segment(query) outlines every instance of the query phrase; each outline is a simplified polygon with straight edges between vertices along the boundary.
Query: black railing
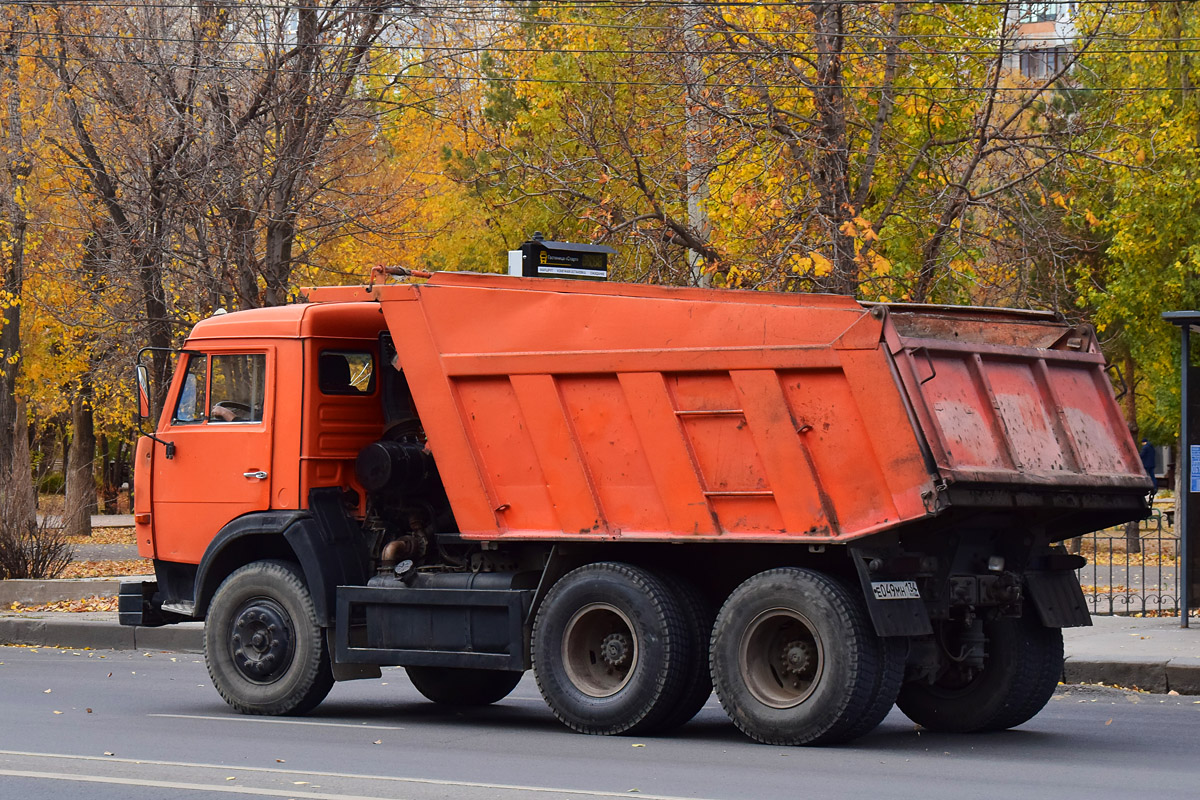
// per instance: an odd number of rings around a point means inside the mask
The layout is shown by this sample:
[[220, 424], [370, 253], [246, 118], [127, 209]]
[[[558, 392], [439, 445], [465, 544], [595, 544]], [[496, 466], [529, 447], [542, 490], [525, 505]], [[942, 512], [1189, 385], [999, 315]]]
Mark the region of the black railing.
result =
[[1128, 530], [1123, 526], [1100, 531], [1066, 542], [1070, 551], [1087, 557], [1087, 565], [1079, 570], [1077, 574], [1091, 613], [1098, 615], [1134, 615], [1169, 616], [1179, 614], [1180, 547], [1166, 514], [1156, 509], [1152, 516]]

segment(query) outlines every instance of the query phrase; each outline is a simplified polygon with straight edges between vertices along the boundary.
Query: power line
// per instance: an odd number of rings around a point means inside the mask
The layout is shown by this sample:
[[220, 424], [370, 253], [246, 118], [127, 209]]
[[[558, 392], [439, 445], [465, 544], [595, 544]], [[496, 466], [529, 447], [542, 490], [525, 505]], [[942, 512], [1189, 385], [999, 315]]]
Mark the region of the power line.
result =
[[[770, 58], [777, 56], [814, 57], [820, 54], [817, 50], [782, 48], [778, 50], [748, 49], [692, 50], [678, 48], [648, 48], [634, 49], [496, 46], [490, 43], [462, 45], [414, 43], [377, 43], [374, 48], [394, 52], [418, 51], [463, 54], [483, 52], [509, 54], [628, 55], [689, 56], [707, 58], [756, 56]], [[55, 32], [51, 34], [34, 30], [12, 29], [7, 34], [35, 37], [43, 35], [85, 41], [108, 41], [153, 43], [169, 45], [206, 45], [287, 47], [283, 42], [241, 39], [219, 39], [97, 33]], [[1178, 48], [1107, 48], [1089, 46], [1088, 56], [1109, 55], [1174, 55], [1200, 53], [1200, 47]], [[923, 55], [995, 57], [997, 50], [941, 50], [931, 51], [918, 49], [896, 51], [903, 56], [918, 56]], [[1175, 42], [1200, 43], [1200, 36], [1183, 39], [1151, 38], [1138, 39], [1114, 36], [1104, 41], [1129, 42]], [[1012, 55], [1044, 48], [1015, 46], [1022, 43], [1043, 42], [1048, 40], [1020, 39], [1006, 42], [1005, 54]], [[888, 53], [882, 49], [843, 50], [838, 53], [844, 57], [882, 57]], [[868, 34], [858, 37], [871, 40], [888, 38]], [[897, 36], [898, 41], [916, 40], [921, 37]], [[995, 38], [983, 39], [978, 40], [999, 43]]]
[[[392, 82], [424, 80], [449, 83], [480, 83], [548, 85], [581, 85], [605, 87], [640, 87], [660, 89], [694, 88], [699, 89], [760, 90], [766, 89], [793, 90], [808, 92], [835, 89], [850, 91], [889, 91], [901, 94], [953, 93], [964, 94], [995, 91], [999, 94], [1064, 91], [1095, 94], [1110, 94], [1195, 91], [1194, 87], [1174, 86], [1142, 86], [1096, 87], [1038, 83], [1034, 85], [994, 87], [990, 84], [947, 86], [925, 86], [902, 83], [890, 84], [819, 84], [743, 82], [735, 83], [708, 81], [699, 86], [687, 81], [644, 81], [595, 78], [541, 78], [498, 75], [420, 74], [415, 71], [408, 76], [400, 72], [359, 72], [360, 78], [378, 78]], [[88, 62], [124, 66], [143, 65], [126, 60], [90, 58]], [[236, 70], [247, 73], [268, 73], [278, 71], [263, 67], [253, 67], [242, 64]], [[212, 67], [194, 67], [190, 65], [174, 65], [175, 69], [183, 71], [201, 71]], [[431, 61], [413, 65], [418, 68]]]
[[[519, 15], [520, 7], [515, 4], [441, 5], [432, 3], [423, 8], [419, 3], [403, 4], [416, 11], [421, 19], [465, 23], [506, 23], [523, 26], [566, 27], [588, 27], [605, 30], [674, 32], [680, 29], [679, 25], [646, 25], [567, 20]], [[761, 6], [796, 7], [810, 4], [802, 2], [705, 2], [691, 3], [684, 0], [594, 0], [588, 3], [562, 1], [552, 4], [576, 7], [582, 5], [594, 8], [609, 6], [640, 10], [655, 6], [716, 8], [728, 6]], [[821, 0], [831, 5], [882, 5], [959, 7], [963, 6], [998, 7], [1015, 5], [1017, 0], [957, 0], [940, 3], [923, 0]], [[141, 10], [165, 10], [198, 11], [195, 3], [159, 3], [115, 2], [79, 3], [89, 8], [132, 11]], [[731, 28], [722, 21], [711, 32], [724, 31], [759, 36], [791, 36], [812, 34], [811, 29]], [[882, 32], [871, 36], [882, 40], [915, 38], [994, 40], [995, 36], [987, 34], [960, 34], [926, 33], [900, 34], [896, 38]], [[265, 11], [333, 10], [335, 6], [304, 4], [254, 3], [250, 9]], [[1120, 4], [1113, 0], [1075, 0], [1077, 5], [1114, 6]], [[863, 35], [858, 32], [831, 32], [824, 35], [830, 38], [848, 38]], [[455, 16], [444, 13], [424, 13], [426, 9], [440, 12], [459, 11], [464, 13], [475, 12], [477, 16]], [[1124, 0], [1123, 4], [1153, 5], [1163, 0]], [[0, 0], [0, 5], [26, 5], [18, 0]], [[352, 7], [336, 7], [340, 11], [370, 12]], [[495, 16], [502, 12], [518, 12], [517, 16]], [[1175, 37], [1165, 37], [1166, 41], [1174, 41]], [[1126, 38], [1114, 33], [1113, 38]], [[1026, 24], [1017, 19], [1014, 24]]]

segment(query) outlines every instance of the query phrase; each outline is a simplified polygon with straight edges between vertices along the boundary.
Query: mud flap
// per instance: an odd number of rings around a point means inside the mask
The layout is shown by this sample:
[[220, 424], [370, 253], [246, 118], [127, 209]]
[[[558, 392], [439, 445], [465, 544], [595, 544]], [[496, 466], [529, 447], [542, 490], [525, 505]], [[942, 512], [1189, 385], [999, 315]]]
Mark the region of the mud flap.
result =
[[[871, 575], [867, 567], [867, 559], [851, 550], [851, 555], [858, 574], [870, 616], [876, 632], [880, 637], [903, 636], [920, 636], [932, 634], [932, 626], [924, 600], [917, 594], [916, 583], [912, 581], [885, 578]], [[905, 596], [910, 592], [918, 596]]]
[[1029, 596], [1033, 603], [1044, 626], [1050, 628], [1057, 628], [1091, 626], [1092, 624], [1083, 593], [1075, 573], [1069, 570], [1026, 571], [1025, 578]]

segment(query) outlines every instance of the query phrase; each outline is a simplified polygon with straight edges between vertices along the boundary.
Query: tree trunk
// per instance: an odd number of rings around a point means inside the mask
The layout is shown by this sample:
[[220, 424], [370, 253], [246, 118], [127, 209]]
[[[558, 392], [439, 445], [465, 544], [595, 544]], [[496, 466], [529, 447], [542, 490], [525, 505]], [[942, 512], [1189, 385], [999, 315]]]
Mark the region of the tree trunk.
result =
[[859, 277], [853, 237], [844, 232], [845, 223], [853, 219], [857, 212], [852, 203], [849, 178], [850, 169], [842, 54], [845, 38], [842, 2], [819, 1], [809, 4], [814, 16], [817, 71], [813, 96], [819, 121], [817, 150], [812, 175], [820, 194], [819, 211], [827, 230], [831, 251], [832, 272], [824, 282], [823, 290], [838, 294], [855, 295], [858, 289]]
[[4, 473], [0, 473], [0, 525], [11, 531], [30, 531], [36, 528], [36, 492], [32, 479], [31, 457], [28, 442], [28, 431], [25, 405], [23, 400], [16, 400], [14, 418], [4, 426], [13, 445]]
[[[1140, 448], [1138, 437], [1139, 428], [1137, 422], [1136, 394], [1134, 390], [1135, 380], [1135, 362], [1130, 353], [1126, 352], [1122, 360], [1122, 368], [1125, 384], [1124, 391], [1125, 413], [1128, 426], [1136, 447]], [[1138, 520], [1125, 523], [1125, 532], [1127, 553], [1132, 554], [1140, 553], [1141, 549]]]
[[[17, 468], [13, 460], [16, 453], [13, 421], [24, 416], [23, 405], [18, 403], [16, 396], [16, 381], [20, 367], [21, 299], [23, 286], [26, 229], [28, 222], [23, 201], [23, 185], [31, 173], [23, 136], [18, 53], [21, 47], [20, 34], [10, 33], [3, 43], [5, 55], [2, 84], [7, 99], [5, 135], [0, 157], [5, 184], [0, 206], [7, 229], [0, 268], [0, 474], [8, 475]], [[24, 431], [25, 425], [18, 423], [17, 427]]]
[[107, 436], [101, 435], [98, 439], [98, 444], [101, 473], [101, 493], [103, 500], [103, 514], [118, 514], [121, 465], [118, 455], [111, 452], [111, 446]]
[[94, 473], [94, 461], [96, 446], [91, 403], [90, 388], [86, 385], [72, 404], [72, 421], [73, 433], [70, 443], [68, 461], [66, 468], [66, 496], [64, 514], [64, 522], [67, 535], [91, 535], [91, 515], [96, 512], [97, 503]]
[[[684, 63], [684, 75], [687, 91], [685, 99], [685, 150], [687, 158], [686, 179], [686, 191], [688, 215], [688, 225], [699, 239], [707, 243], [712, 227], [706, 210], [709, 197], [708, 164], [702, 141], [709, 129], [709, 121], [703, 111], [702, 94], [704, 75], [700, 52], [702, 40], [697, 28], [701, 12], [699, 4], [689, 4], [685, 11], [683, 38], [685, 44]], [[705, 287], [711, 286], [711, 273], [706, 267], [703, 256], [698, 250], [688, 248], [687, 255], [691, 285]]]

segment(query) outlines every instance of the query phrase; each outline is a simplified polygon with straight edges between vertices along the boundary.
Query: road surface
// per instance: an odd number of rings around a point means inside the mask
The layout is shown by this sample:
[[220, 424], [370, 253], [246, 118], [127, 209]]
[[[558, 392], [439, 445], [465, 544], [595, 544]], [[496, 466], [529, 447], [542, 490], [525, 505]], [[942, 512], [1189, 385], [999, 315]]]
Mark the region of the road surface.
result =
[[733, 728], [713, 699], [693, 722], [663, 738], [593, 737], [570, 733], [545, 708], [529, 675], [505, 702], [470, 714], [436, 706], [421, 699], [399, 669], [385, 669], [383, 679], [340, 684], [311, 717], [259, 718], [233, 714], [212, 689], [200, 656], [166, 653], [110, 652], [0, 647], [0, 797], [144, 800], [237, 797], [424, 800], [592, 799], [618, 797], [754, 800], [797, 797], [954, 798], [995, 795], [1059, 798], [1194, 796], [1200, 791], [1200, 761], [1194, 755], [1200, 726], [1200, 697], [1156, 696], [1085, 687], [1064, 687], [1041, 715], [1018, 730], [989, 735], [953, 736], [922, 732], [895, 710], [877, 731], [851, 745], [831, 748], [782, 748], [752, 744]]

